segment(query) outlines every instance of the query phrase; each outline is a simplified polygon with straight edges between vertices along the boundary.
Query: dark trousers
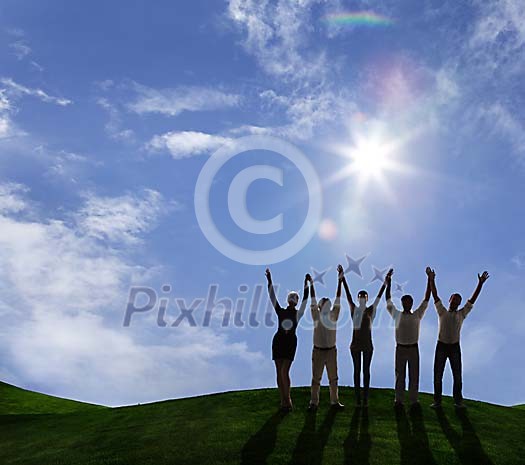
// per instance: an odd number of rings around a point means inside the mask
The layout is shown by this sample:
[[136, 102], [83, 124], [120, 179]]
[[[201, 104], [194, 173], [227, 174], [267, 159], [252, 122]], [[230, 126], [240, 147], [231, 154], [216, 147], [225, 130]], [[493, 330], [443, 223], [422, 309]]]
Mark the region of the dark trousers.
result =
[[[363, 371], [363, 390], [364, 400], [368, 399], [368, 395], [370, 383], [370, 368], [373, 352], [373, 350], [367, 351], [351, 350], [351, 354], [353, 362], [354, 370], [354, 387], [357, 400], [360, 401], [361, 397], [360, 381], [361, 375], [361, 367]], [[361, 354], [362, 356], [362, 364], [361, 361]]]
[[441, 403], [442, 397], [442, 380], [447, 359], [449, 360], [452, 371], [453, 379], [453, 395], [455, 403], [461, 403], [463, 399], [462, 394], [462, 370], [461, 351], [459, 343], [451, 344], [446, 344], [438, 341], [435, 352], [434, 367], [434, 401], [437, 403]]

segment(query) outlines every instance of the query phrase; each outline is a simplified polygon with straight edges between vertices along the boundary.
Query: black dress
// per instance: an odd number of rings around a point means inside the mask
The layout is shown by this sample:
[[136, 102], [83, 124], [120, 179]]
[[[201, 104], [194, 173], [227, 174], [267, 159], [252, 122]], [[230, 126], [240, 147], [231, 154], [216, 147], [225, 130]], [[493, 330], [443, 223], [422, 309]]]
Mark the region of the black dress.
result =
[[372, 334], [372, 327], [375, 311], [374, 306], [369, 306], [363, 311], [360, 320], [356, 322], [355, 314], [358, 309], [352, 310], [353, 329], [353, 333], [350, 350], [357, 351], [369, 352], [373, 351]]
[[273, 338], [272, 343], [272, 360], [285, 359], [293, 361], [295, 356], [297, 345], [297, 338], [296, 334], [297, 322], [297, 314], [298, 312], [295, 307], [291, 307], [289, 306], [285, 309], [279, 306], [275, 308], [278, 318], [278, 329]]

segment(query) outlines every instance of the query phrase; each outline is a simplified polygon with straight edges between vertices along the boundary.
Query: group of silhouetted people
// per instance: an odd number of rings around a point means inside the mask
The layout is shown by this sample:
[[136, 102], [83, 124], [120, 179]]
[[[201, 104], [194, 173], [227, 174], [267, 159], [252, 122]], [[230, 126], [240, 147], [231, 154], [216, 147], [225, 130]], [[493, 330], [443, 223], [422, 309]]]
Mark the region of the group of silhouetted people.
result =
[[350, 307], [353, 330], [350, 352], [353, 363], [353, 376], [356, 407], [368, 407], [371, 362], [373, 353], [372, 326], [380, 300], [386, 290], [386, 309], [395, 321], [396, 350], [395, 355], [395, 407], [402, 407], [404, 403], [407, 366], [409, 382], [409, 399], [411, 406], [418, 406], [419, 378], [419, 339], [420, 325], [432, 294], [439, 319], [439, 331], [434, 360], [434, 408], [440, 408], [442, 399], [442, 380], [447, 358], [452, 369], [454, 403], [457, 408], [464, 408], [462, 393], [462, 373], [460, 341], [460, 334], [463, 321], [471, 310], [489, 276], [486, 271], [478, 276], [478, 284], [471, 298], [461, 307], [462, 297], [457, 292], [451, 295], [447, 309], [437, 294], [434, 269], [426, 267], [427, 285], [424, 299], [414, 311], [412, 295], [403, 295], [401, 299], [402, 309], [396, 308], [391, 298], [391, 288], [393, 269], [389, 269], [374, 301], [369, 305], [367, 291], [361, 290], [357, 295], [357, 303], [353, 300], [342, 266], [337, 265], [338, 279], [335, 302], [325, 297], [317, 301], [313, 279], [310, 274], [305, 274], [302, 301], [297, 292], [288, 292], [286, 308], [280, 307], [275, 293], [270, 270], [266, 270], [270, 299], [278, 318], [278, 328], [272, 340], [272, 358], [275, 363], [282, 412], [292, 411], [290, 368], [295, 356], [297, 345], [296, 328], [305, 311], [309, 296], [312, 320], [314, 324], [313, 337], [311, 398], [308, 408], [312, 412], [318, 409], [321, 378], [326, 367], [329, 384], [331, 407], [342, 410], [345, 406], [339, 402], [336, 335], [341, 306], [341, 293], [343, 287]]

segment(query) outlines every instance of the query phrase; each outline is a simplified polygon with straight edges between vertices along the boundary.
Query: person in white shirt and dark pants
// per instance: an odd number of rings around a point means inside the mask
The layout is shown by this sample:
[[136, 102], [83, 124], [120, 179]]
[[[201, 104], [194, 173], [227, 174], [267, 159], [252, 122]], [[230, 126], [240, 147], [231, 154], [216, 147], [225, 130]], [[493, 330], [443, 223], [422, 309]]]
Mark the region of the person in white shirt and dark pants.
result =
[[312, 367], [311, 399], [308, 410], [314, 411], [318, 408], [320, 389], [320, 385], [325, 366], [328, 374], [330, 394], [330, 403], [333, 408], [341, 409], [345, 407], [339, 402], [338, 393], [338, 378], [336, 338], [337, 322], [340, 312], [340, 302], [342, 279], [342, 266], [338, 265], [338, 282], [335, 302], [332, 307], [330, 299], [325, 297], [317, 303], [313, 281], [310, 276], [311, 313], [314, 324], [313, 338]]
[[409, 399], [412, 406], [418, 405], [419, 378], [419, 367], [420, 363], [418, 342], [420, 329], [420, 324], [428, 306], [431, 292], [431, 269], [427, 268], [427, 286], [424, 299], [416, 310], [412, 311], [413, 303], [413, 299], [411, 295], [405, 295], [401, 297], [401, 302], [403, 307], [403, 311], [398, 310], [391, 299], [391, 282], [392, 272], [387, 275], [386, 299], [387, 303], [387, 310], [394, 320], [396, 327], [395, 334], [396, 340], [395, 363], [395, 405], [398, 407], [403, 406], [404, 402], [406, 378], [406, 369], [408, 364], [409, 386]]
[[462, 393], [462, 364], [460, 342], [460, 335], [463, 322], [472, 309], [474, 304], [478, 297], [484, 284], [489, 277], [488, 271], [478, 274], [478, 284], [472, 296], [463, 307], [460, 308], [462, 298], [460, 294], [456, 293], [452, 294], [449, 300], [449, 309], [445, 307], [438, 295], [435, 280], [435, 273], [431, 269], [431, 289], [439, 319], [439, 331], [438, 340], [435, 353], [434, 368], [434, 399], [433, 408], [440, 408], [442, 400], [442, 380], [447, 358], [450, 362], [453, 378], [453, 395], [456, 408], [464, 408]]

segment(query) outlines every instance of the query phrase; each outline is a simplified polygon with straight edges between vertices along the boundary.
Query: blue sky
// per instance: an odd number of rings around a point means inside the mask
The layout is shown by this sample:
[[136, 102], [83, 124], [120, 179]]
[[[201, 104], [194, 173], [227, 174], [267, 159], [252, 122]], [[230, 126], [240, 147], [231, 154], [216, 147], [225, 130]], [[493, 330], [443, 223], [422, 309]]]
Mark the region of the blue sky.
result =
[[[287, 290], [300, 288], [305, 272], [327, 270], [324, 287], [318, 282], [318, 295], [335, 293], [336, 264], [364, 256], [362, 279], [351, 272], [348, 276], [353, 293], [363, 287], [375, 294], [372, 267], [395, 266], [395, 279], [418, 300], [423, 297], [426, 265], [434, 266], [442, 298], [457, 290], [467, 299], [475, 287], [478, 273], [487, 269], [492, 275], [462, 331], [465, 396], [505, 404], [525, 402], [523, 362], [525, 252], [523, 210], [525, 167], [525, 93], [521, 84], [525, 68], [525, 7], [517, 0], [457, 2], [385, 1], [376, 2], [231, 0], [218, 2], [50, 2], [3, 1], [0, 12], [0, 379], [57, 395], [115, 405], [275, 384], [270, 348], [274, 327], [221, 327], [222, 312], [219, 307], [209, 327], [169, 326], [180, 314], [177, 304], [205, 298], [211, 285], [219, 285], [218, 297], [239, 302], [264, 282], [264, 266], [235, 262], [214, 248], [198, 225], [194, 207], [194, 190], [199, 173], [213, 152], [237, 138], [255, 134], [276, 137], [299, 148], [313, 166], [322, 185], [321, 221], [309, 243], [293, 256], [271, 266], [283, 303]], [[222, 234], [238, 246], [266, 251], [293, 237], [303, 221], [308, 207], [307, 185], [294, 165], [276, 153], [255, 149], [226, 162], [211, 185], [210, 211]], [[227, 203], [228, 187], [239, 171], [259, 163], [277, 166], [285, 174], [282, 188], [265, 179], [252, 183], [245, 200], [250, 215], [261, 221], [283, 214], [283, 230], [270, 235], [250, 234], [235, 225]], [[373, 386], [393, 386], [394, 330], [382, 303], [374, 331]], [[156, 327], [157, 311], [134, 315], [130, 327], [122, 327], [130, 285], [148, 286], [160, 293], [164, 283], [171, 284], [165, 327]], [[437, 319], [432, 308], [422, 323], [421, 389], [430, 392]], [[364, 145], [389, 149], [379, 178], [366, 180], [349, 169]], [[291, 372], [294, 385], [310, 383], [311, 331], [306, 320], [300, 329], [298, 355]], [[392, 21], [383, 25], [334, 25], [324, 20], [330, 14], [370, 11]], [[338, 333], [340, 378], [343, 385], [352, 382], [348, 347], [352, 329], [344, 319]], [[199, 323], [205, 310], [202, 304], [194, 314]]]

